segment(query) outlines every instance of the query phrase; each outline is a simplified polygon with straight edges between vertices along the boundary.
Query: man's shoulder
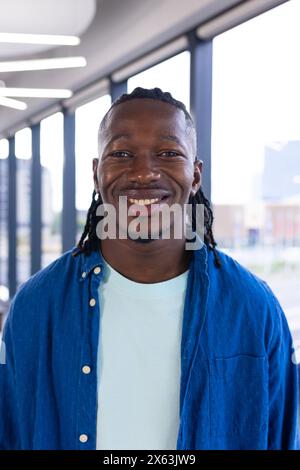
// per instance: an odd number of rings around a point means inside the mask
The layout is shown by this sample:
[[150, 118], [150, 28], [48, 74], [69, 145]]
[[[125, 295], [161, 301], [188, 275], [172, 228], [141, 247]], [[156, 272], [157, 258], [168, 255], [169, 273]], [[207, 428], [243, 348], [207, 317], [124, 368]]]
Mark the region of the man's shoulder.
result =
[[248, 332], [252, 338], [266, 336], [271, 342], [271, 338], [281, 334], [283, 325], [287, 329], [287, 321], [281, 305], [268, 283], [252, 272], [227, 253], [218, 250], [217, 253], [221, 262], [221, 268], [212, 267], [213, 263], [213, 252], [209, 256], [210, 297], [211, 303], [214, 306], [213, 311], [218, 318], [219, 324], [225, 328], [229, 321], [232, 328], [235, 324], [238, 328], [243, 327], [244, 336]]
[[256, 301], [263, 302], [270, 302], [273, 304], [277, 302], [276, 298], [268, 283], [242, 264], [229, 254], [221, 250], [216, 250], [221, 263], [221, 268], [213, 270], [215, 276], [218, 280], [219, 286], [230, 291], [232, 294], [237, 296], [241, 299], [252, 299], [252, 303]]
[[74, 249], [66, 252], [48, 265], [33, 275], [20, 286], [13, 300], [13, 304], [22, 302], [23, 301], [29, 302], [34, 301], [35, 298], [42, 296], [44, 300], [53, 293], [57, 293], [66, 282], [70, 281], [70, 277], [75, 276], [79, 269], [80, 257], [73, 257]]

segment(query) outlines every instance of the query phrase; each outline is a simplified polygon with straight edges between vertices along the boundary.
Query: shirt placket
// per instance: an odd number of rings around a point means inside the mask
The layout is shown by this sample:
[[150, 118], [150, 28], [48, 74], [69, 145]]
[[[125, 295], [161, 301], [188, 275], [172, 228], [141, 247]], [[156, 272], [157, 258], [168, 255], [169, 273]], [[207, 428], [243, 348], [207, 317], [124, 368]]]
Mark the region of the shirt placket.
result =
[[96, 265], [91, 270], [82, 272], [82, 278], [89, 295], [84, 297], [87, 299], [82, 314], [87, 316], [85, 323], [83, 346], [81, 357], [79, 381], [79, 396], [77, 424], [77, 441], [76, 448], [83, 450], [94, 450], [96, 446], [97, 399], [97, 354], [99, 334], [99, 321], [100, 315], [98, 289], [102, 276], [102, 269], [100, 265]]

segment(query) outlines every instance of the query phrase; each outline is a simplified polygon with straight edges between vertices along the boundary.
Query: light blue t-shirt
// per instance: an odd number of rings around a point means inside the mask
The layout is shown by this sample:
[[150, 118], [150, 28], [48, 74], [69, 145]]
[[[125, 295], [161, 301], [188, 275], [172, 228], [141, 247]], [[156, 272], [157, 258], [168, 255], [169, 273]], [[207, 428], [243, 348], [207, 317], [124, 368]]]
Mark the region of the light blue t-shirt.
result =
[[100, 308], [100, 332], [98, 354], [98, 402], [97, 425], [97, 449], [176, 449], [177, 438], [179, 426], [180, 358], [183, 310], [188, 271], [170, 280], [153, 284], [137, 283], [123, 276], [106, 263], [103, 282], [99, 286]]

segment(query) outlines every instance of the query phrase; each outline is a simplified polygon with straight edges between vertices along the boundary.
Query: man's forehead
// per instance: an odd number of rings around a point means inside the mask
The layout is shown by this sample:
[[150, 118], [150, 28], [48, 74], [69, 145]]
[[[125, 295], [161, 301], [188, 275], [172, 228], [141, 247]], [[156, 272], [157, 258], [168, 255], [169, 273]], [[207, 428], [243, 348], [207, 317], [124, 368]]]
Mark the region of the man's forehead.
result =
[[149, 99], [134, 99], [119, 104], [111, 108], [106, 117], [102, 126], [100, 126], [99, 139], [99, 152], [116, 141], [119, 141], [118, 136], [122, 135], [127, 136], [126, 139], [132, 141], [142, 138], [144, 142], [149, 139], [155, 139], [167, 136], [167, 140], [175, 142], [177, 137], [177, 143], [195, 158], [196, 150], [196, 134], [192, 123], [187, 122], [184, 111], [171, 104], [157, 100]]
[[183, 111], [170, 104], [162, 102], [158, 100], [148, 99], [137, 99], [119, 104], [112, 108], [108, 113], [103, 131], [109, 133], [113, 132], [126, 134], [126, 129], [132, 129], [133, 127], [138, 130], [153, 128], [157, 128], [161, 130], [164, 135], [167, 132], [181, 132], [186, 130], [187, 125], [185, 116]]

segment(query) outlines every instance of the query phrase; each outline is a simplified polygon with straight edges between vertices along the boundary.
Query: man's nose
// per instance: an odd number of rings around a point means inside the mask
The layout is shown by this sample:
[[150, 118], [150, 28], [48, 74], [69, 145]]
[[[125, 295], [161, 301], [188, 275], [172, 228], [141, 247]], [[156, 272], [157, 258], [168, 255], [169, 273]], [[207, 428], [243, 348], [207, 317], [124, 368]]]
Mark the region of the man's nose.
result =
[[140, 184], [147, 184], [153, 181], [156, 181], [160, 179], [160, 170], [155, 164], [153, 156], [149, 154], [145, 154], [135, 157], [134, 161], [130, 171], [128, 175], [128, 180], [131, 182], [137, 182]]

